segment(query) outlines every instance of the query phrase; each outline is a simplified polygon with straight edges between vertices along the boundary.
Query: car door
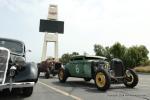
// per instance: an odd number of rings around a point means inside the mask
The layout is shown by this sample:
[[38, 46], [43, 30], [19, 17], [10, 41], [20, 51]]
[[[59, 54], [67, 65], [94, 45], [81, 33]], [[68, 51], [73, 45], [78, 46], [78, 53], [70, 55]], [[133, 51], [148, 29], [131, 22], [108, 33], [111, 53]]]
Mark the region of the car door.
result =
[[66, 65], [67, 70], [68, 69], [71, 76], [75, 76], [76, 72], [75, 74], [75, 63], [76, 62], [72, 61]]
[[75, 63], [75, 68], [76, 76], [80, 77], [84, 77], [84, 61], [82, 60], [80, 60]]
[[85, 60], [83, 69], [84, 71], [84, 77], [91, 77], [91, 62], [87, 61], [86, 62]]
[[69, 71], [71, 75], [72, 76], [79, 77], [83, 77], [84, 73], [83, 66], [83, 61], [81, 60], [76, 60], [72, 61], [69, 65]]

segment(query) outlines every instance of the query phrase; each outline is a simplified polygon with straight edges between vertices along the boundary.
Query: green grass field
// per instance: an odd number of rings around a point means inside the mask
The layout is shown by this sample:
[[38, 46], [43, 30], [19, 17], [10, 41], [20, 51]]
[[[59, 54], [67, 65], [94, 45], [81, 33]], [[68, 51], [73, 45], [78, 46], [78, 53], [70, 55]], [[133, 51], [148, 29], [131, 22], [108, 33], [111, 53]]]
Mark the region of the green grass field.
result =
[[150, 73], [150, 66], [140, 66], [133, 69], [136, 71], [137, 72]]

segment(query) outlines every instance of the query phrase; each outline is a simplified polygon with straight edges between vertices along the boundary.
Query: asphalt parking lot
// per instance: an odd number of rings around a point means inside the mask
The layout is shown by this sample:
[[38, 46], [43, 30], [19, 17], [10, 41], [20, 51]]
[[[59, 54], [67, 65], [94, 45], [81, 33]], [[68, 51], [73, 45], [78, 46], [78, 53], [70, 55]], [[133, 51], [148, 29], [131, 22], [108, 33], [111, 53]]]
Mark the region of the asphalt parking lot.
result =
[[57, 76], [52, 78], [46, 79], [41, 75], [39, 78], [39, 82], [36, 85], [34, 89], [33, 95], [29, 97], [25, 98], [18, 95], [17, 94], [13, 95], [2, 95], [0, 96], [0, 100], [101, 100], [99, 99], [104, 100], [150, 100], [150, 75], [148, 74], [139, 74], [139, 85], [132, 89], [126, 88], [123, 84], [115, 85], [113, 84], [109, 90], [105, 92], [98, 91], [94, 84], [94, 82], [93, 80], [89, 82], [84, 82], [84, 80], [83, 79], [75, 78], [68, 78], [67, 82], [65, 83], [59, 83]]

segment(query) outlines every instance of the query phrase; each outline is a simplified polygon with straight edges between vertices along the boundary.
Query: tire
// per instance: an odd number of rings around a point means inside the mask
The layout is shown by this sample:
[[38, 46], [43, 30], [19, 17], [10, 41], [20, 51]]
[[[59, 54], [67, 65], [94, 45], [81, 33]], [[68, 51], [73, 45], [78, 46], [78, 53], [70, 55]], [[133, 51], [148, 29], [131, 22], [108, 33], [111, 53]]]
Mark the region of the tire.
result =
[[53, 77], [57, 75], [57, 73], [53, 73], [53, 75], [52, 73]]
[[1, 93], [3, 96], [7, 96], [11, 94], [10, 90], [8, 89], [3, 89], [1, 92]]
[[[127, 71], [126, 69], [126, 73], [125, 76], [124, 81], [123, 81], [125, 86], [129, 88], [133, 88], [137, 85], [139, 80], [137, 75], [133, 70], [129, 69]], [[128, 74], [128, 75], [127, 76], [127, 74]]]
[[50, 78], [50, 70], [48, 68], [47, 71], [45, 73], [45, 77], [46, 79]]
[[67, 71], [65, 69], [61, 68], [58, 73], [59, 82], [64, 83], [65, 83], [68, 77]]
[[3, 91], [0, 91], [0, 97], [3, 96]]
[[89, 82], [91, 79], [92, 78], [84, 78], [84, 81]]
[[50, 78], [50, 74], [46, 72], [45, 75], [46, 80], [47, 79]]
[[57, 73], [56, 73], [54, 69], [49, 72], [53, 75], [51, 76], [56, 76]]
[[107, 72], [103, 69], [98, 69], [100, 70], [96, 71], [95, 78], [94, 77], [95, 84], [98, 89], [98, 90], [103, 91], [107, 91], [105, 90], [109, 89], [110, 85], [110, 81], [111, 83], [110, 78]]
[[28, 97], [32, 95], [33, 91], [33, 87], [26, 87], [22, 89], [22, 94], [24, 97]]
[[40, 70], [38, 68], [38, 78], [40, 75]]

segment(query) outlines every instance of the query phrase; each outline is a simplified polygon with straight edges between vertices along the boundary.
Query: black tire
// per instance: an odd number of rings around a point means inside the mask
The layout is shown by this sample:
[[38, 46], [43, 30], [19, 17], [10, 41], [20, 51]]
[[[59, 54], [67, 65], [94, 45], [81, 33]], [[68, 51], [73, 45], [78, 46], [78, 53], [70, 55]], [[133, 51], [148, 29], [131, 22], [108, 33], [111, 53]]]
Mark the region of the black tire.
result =
[[32, 95], [33, 91], [33, 87], [26, 87], [22, 89], [22, 94], [24, 97], [28, 97]]
[[129, 71], [130, 75], [126, 75], [128, 74], [126, 73], [123, 83], [124, 81], [124, 85], [129, 88], [133, 88], [137, 85], [139, 80], [138, 77], [138, 76], [133, 70], [129, 69], [126, 71]]
[[53, 76], [56, 76], [57, 74], [58, 73], [53, 73]]
[[54, 69], [53, 69], [49, 72], [53, 75], [51, 76], [56, 76], [57, 73], [56, 73]]
[[3, 91], [0, 91], [0, 97], [3, 96]]
[[45, 77], [46, 79], [50, 78], [50, 70], [48, 68], [47, 71], [45, 73]]
[[105, 91], [108, 89], [109, 89], [110, 85], [110, 81], [111, 83], [109, 75], [104, 69], [98, 69], [100, 70], [96, 71], [95, 78], [94, 77], [95, 84], [98, 89], [98, 90]]
[[92, 78], [84, 78], [84, 81], [89, 82], [91, 79]]
[[38, 78], [40, 75], [40, 70], [38, 68]]
[[3, 96], [7, 96], [11, 94], [10, 90], [8, 89], [3, 89], [1, 92], [1, 93]]
[[39, 78], [38, 76], [37, 79], [36, 78], [34, 82], [37, 83]]
[[68, 74], [66, 70], [62, 68], [61, 68], [58, 73], [58, 76], [59, 82], [63, 83], [66, 82], [67, 78], [68, 78]]
[[45, 75], [46, 80], [47, 79], [50, 78], [50, 74], [46, 72]]

